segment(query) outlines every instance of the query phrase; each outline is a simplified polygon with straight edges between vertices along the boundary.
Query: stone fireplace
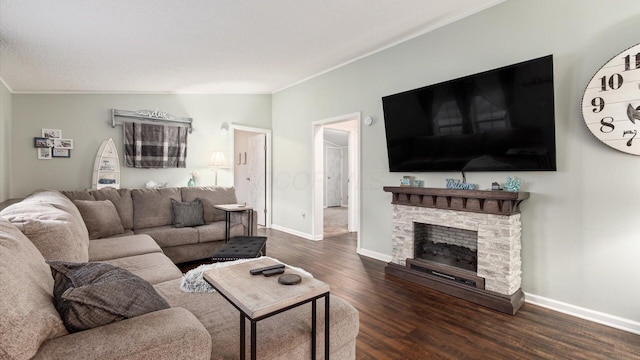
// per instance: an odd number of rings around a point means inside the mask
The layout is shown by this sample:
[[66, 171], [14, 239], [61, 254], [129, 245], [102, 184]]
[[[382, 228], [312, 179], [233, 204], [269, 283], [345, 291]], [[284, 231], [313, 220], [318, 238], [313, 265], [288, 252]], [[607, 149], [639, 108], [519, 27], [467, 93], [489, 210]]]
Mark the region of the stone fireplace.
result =
[[515, 314], [524, 301], [524, 295], [521, 290], [521, 228], [519, 204], [528, 197], [528, 193], [520, 192], [487, 191], [394, 187], [385, 187], [384, 191], [393, 192], [393, 209], [392, 260], [386, 268], [387, 274], [401, 277], [506, 313]]

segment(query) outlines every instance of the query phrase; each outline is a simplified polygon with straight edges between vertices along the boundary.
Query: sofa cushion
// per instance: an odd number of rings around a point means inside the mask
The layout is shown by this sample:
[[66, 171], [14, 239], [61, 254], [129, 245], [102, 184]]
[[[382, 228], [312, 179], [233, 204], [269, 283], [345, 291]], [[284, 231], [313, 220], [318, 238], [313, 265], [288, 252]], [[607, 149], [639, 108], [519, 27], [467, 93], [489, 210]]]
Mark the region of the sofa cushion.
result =
[[194, 244], [198, 242], [198, 227], [189, 227], [177, 228], [169, 225], [167, 226], [162, 226], [142, 229], [134, 231], [137, 234], [145, 234], [151, 236], [156, 241], [159, 246], [164, 247], [183, 245], [190, 244]]
[[88, 262], [88, 250], [89, 238], [87, 229], [77, 207], [66, 197], [57, 191], [49, 190], [43, 190], [34, 193], [23, 200], [4, 209], [0, 212], [0, 216], [4, 217], [19, 228], [35, 245], [45, 259], [75, 262]]
[[182, 202], [171, 199], [172, 212], [173, 216], [173, 225], [178, 228], [185, 227], [191, 227], [205, 224], [204, 217], [203, 208], [201, 199], [197, 198], [191, 202]]
[[126, 269], [136, 275], [153, 284], [154, 284], [182, 277], [182, 273], [169, 258], [162, 253], [150, 253], [146, 254], [126, 257], [102, 261], [112, 265]]
[[216, 221], [225, 221], [225, 213], [221, 210], [215, 209], [213, 205], [228, 204], [234, 204], [238, 202], [235, 193], [235, 189], [232, 187], [224, 187], [210, 186], [208, 187], [185, 187], [181, 188], [182, 197], [182, 201], [189, 202], [193, 201], [197, 198], [201, 199], [203, 203], [205, 221], [208, 223]]
[[134, 230], [168, 225], [172, 225], [173, 221], [171, 203], [171, 199], [182, 201], [181, 193], [179, 188], [162, 188], [160, 189], [132, 189], [131, 191], [133, 202], [134, 214], [133, 221], [134, 219], [133, 228]]
[[[199, 226], [196, 228], [198, 231], [198, 242], [202, 243], [207, 242], [225, 240], [225, 221], [217, 221], [205, 225]], [[236, 236], [241, 236], [245, 234], [245, 228], [242, 224], [232, 223], [230, 227], [230, 238]]]
[[96, 200], [109, 200], [113, 203], [117, 210], [124, 229], [133, 229], [133, 221], [134, 217], [133, 206], [133, 202], [130, 189], [116, 189], [108, 187], [93, 192]]
[[116, 208], [124, 229], [129, 230], [133, 229], [133, 202], [130, 189], [116, 189], [109, 187], [98, 190], [68, 191], [61, 192], [71, 200], [110, 200]]
[[40, 346], [45, 340], [62, 336], [67, 334], [65, 327], [53, 304], [53, 279], [43, 257], [29, 239], [16, 227], [4, 219], [0, 219], [0, 313], [2, 317], [0, 324], [0, 358], [21, 359], [27, 359], [33, 357]]
[[129, 236], [91, 240], [89, 243], [89, 261], [99, 261], [115, 259], [119, 258], [146, 254], [151, 253], [162, 253], [162, 249], [158, 245], [149, 235], [130, 235]]
[[54, 280], [54, 300], [56, 308], [61, 316], [69, 333], [90, 329], [109, 324], [113, 322], [169, 308], [168, 304], [155, 290], [148, 282], [124, 269], [109, 264], [97, 262], [83, 263], [71, 263], [55, 261], [49, 263]]
[[114, 204], [109, 200], [96, 201], [88, 200], [74, 200], [73, 202], [79, 210], [89, 233], [89, 239], [98, 239], [123, 233], [124, 229]]

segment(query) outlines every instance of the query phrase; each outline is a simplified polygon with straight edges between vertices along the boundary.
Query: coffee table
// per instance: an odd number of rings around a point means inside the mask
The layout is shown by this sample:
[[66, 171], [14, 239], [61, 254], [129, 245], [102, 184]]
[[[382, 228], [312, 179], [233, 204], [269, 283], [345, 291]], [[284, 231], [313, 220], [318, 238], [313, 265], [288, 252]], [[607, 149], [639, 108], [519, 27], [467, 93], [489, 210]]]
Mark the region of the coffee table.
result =
[[[303, 276], [300, 284], [294, 285], [282, 285], [278, 283], [278, 275], [269, 277], [261, 275], [250, 275], [249, 271], [252, 269], [279, 264], [270, 258], [257, 260], [205, 271], [203, 277], [209, 283], [240, 312], [240, 359], [245, 359], [245, 323], [248, 319], [251, 324], [250, 349], [251, 359], [255, 360], [257, 355], [256, 340], [257, 335], [256, 326], [257, 322], [261, 320], [310, 302], [312, 306], [311, 360], [316, 358], [316, 332], [317, 322], [316, 317], [317, 299], [324, 298], [325, 303], [325, 328], [324, 345], [325, 359], [329, 359], [329, 314], [330, 304], [329, 300], [330, 290], [329, 285], [316, 279]], [[295, 271], [288, 267], [284, 269], [286, 274], [295, 274]]]
[[225, 242], [228, 242], [230, 238], [230, 218], [232, 212], [248, 212], [248, 224], [247, 235], [252, 237], [253, 233], [253, 208], [245, 205], [239, 204], [219, 204], [214, 206], [214, 208], [225, 212]]

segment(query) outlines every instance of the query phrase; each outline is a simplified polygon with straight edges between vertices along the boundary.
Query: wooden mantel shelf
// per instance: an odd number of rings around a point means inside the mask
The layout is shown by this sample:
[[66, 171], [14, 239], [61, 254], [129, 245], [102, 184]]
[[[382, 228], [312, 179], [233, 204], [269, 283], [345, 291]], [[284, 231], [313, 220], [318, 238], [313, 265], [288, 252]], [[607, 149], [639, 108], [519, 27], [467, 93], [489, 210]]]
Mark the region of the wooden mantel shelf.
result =
[[511, 215], [519, 213], [519, 206], [521, 202], [529, 198], [529, 192], [488, 191], [484, 190], [464, 190], [437, 188], [403, 187], [395, 186], [384, 186], [383, 191], [393, 193], [392, 204], [462, 211], [501, 215]]

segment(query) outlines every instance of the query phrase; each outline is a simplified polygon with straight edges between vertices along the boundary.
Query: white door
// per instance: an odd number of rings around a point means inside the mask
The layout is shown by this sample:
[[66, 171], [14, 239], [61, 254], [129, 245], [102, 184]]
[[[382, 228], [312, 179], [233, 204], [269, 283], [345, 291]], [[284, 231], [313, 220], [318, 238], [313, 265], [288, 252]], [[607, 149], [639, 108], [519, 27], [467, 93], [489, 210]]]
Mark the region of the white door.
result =
[[248, 205], [253, 207], [257, 212], [258, 217], [257, 224], [265, 226], [266, 222], [266, 138], [266, 134], [260, 134], [249, 137], [247, 157], [247, 161], [249, 169], [248, 174], [249, 187], [248, 198]]
[[342, 180], [341, 176], [342, 168], [342, 161], [341, 150], [338, 148], [327, 147], [325, 153], [325, 175], [326, 189], [325, 193], [326, 197], [326, 207], [341, 206], [341, 184]]

